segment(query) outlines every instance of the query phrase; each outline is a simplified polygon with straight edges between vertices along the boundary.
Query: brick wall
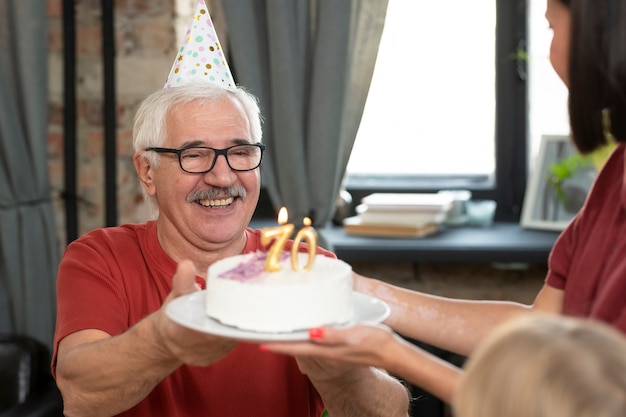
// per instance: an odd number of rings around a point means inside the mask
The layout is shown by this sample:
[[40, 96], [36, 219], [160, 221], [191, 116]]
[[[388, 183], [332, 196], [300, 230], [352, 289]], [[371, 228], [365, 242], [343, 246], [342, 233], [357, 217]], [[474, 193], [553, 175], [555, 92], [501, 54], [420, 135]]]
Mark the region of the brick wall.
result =
[[[115, 19], [116, 78], [117, 156], [118, 218], [120, 223], [143, 221], [147, 215], [132, 161], [132, 128], [133, 116], [142, 99], [152, 92], [161, 88], [166, 78], [178, 47], [175, 30], [175, 0], [117, 0], [114, 7]], [[76, 14], [76, 50], [77, 58], [76, 73], [77, 119], [77, 191], [79, 198], [78, 214], [79, 235], [105, 224], [104, 180], [103, 74], [100, 0], [79, 0], [75, 2]], [[50, 180], [53, 187], [57, 228], [61, 241], [65, 243], [65, 229], [64, 206], [60, 193], [64, 189], [63, 130], [63, 57], [62, 0], [46, 0], [49, 19], [49, 66], [50, 118], [48, 139]]]

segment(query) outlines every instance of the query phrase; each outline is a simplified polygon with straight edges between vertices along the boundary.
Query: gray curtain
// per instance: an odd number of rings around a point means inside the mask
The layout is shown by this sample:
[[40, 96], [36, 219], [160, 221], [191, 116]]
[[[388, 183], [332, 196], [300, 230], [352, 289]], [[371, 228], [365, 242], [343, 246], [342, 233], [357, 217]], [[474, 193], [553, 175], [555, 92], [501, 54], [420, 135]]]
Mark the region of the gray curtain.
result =
[[56, 237], [48, 174], [46, 138], [47, 134], [48, 87], [47, 80], [47, 25], [45, 8], [40, 0], [1, 0], [0, 5], [0, 332], [16, 333], [30, 335], [47, 344], [52, 344], [56, 311], [55, 296], [55, 284], [59, 255], [59, 245]]
[[264, 117], [264, 139], [268, 147], [268, 154], [262, 168], [263, 180], [275, 208], [287, 206], [290, 222], [297, 224], [305, 215], [313, 218], [315, 226], [325, 226], [333, 215], [342, 180], [361, 118], [374, 67], [387, 8], [388, 0], [223, 0], [222, 4], [228, 28], [230, 62], [238, 84], [246, 87], [259, 97]]

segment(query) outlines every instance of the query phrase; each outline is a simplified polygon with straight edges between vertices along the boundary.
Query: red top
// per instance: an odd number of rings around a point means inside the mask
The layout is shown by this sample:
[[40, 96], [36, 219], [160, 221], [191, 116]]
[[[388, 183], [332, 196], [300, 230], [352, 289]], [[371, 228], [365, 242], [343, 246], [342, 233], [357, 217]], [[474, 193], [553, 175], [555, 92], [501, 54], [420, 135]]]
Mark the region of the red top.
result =
[[624, 163], [625, 144], [620, 144], [612, 154], [596, 180], [583, 207], [571, 223], [558, 238], [549, 258], [549, 271], [545, 282], [552, 287], [564, 290], [564, 298], [563, 313], [567, 315], [592, 318], [606, 322], [626, 333], [626, 185]]
[[[58, 309], [51, 372], [56, 373], [56, 360], [59, 341], [69, 334], [86, 329], [99, 329], [113, 336], [123, 333], [147, 315], [160, 308], [164, 300], [171, 290], [171, 281], [177, 265], [162, 249], [158, 241], [155, 222], [138, 225], [129, 225], [94, 230], [68, 245], [59, 269], [57, 288]], [[259, 351], [257, 344], [240, 343], [227, 357], [208, 367], [182, 366], [159, 383], [147, 397], [134, 407], [119, 415], [126, 416], [192, 416], [239, 417], [244, 416], [267, 417], [320, 417], [324, 408], [320, 397], [306, 376], [301, 373], [293, 357]], [[260, 231], [246, 229], [247, 242], [243, 253], [261, 250]], [[318, 253], [334, 257], [332, 253], [318, 247]], [[204, 279], [198, 278], [198, 283], [204, 286]]]

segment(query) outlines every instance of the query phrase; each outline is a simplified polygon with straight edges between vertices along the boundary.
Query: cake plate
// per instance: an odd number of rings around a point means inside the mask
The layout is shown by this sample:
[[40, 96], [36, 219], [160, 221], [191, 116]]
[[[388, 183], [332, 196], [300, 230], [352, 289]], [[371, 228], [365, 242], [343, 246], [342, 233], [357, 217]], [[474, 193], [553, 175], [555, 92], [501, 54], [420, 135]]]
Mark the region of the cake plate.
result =
[[[308, 329], [284, 333], [273, 333], [248, 331], [225, 325], [207, 316], [205, 310], [205, 299], [206, 289], [173, 299], [166, 308], [166, 315], [177, 323], [188, 328], [201, 332], [233, 339], [252, 342], [287, 341], [303, 341], [309, 339]], [[387, 303], [377, 298], [358, 292], [353, 292], [353, 297], [355, 314], [351, 321], [338, 327], [345, 327], [363, 323], [379, 323], [385, 320], [390, 314], [390, 309]]]

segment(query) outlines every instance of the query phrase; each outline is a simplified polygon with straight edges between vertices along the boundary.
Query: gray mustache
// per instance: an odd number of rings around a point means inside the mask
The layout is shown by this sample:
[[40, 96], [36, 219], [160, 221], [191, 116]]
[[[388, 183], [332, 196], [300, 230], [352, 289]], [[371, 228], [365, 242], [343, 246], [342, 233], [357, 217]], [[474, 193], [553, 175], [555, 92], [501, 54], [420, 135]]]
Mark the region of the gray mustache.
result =
[[240, 197], [244, 199], [246, 198], [246, 191], [244, 187], [240, 186], [231, 186], [233, 187], [219, 188], [215, 188], [215, 187], [199, 190], [194, 191], [189, 194], [187, 198], [187, 202], [194, 202], [198, 200], [207, 199], [225, 198], [232, 197]]

